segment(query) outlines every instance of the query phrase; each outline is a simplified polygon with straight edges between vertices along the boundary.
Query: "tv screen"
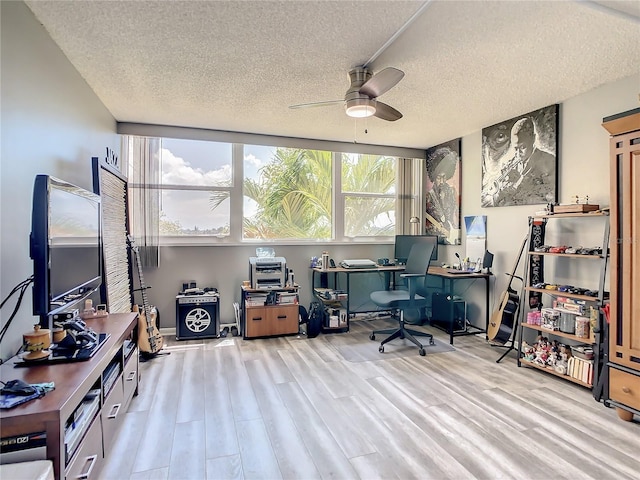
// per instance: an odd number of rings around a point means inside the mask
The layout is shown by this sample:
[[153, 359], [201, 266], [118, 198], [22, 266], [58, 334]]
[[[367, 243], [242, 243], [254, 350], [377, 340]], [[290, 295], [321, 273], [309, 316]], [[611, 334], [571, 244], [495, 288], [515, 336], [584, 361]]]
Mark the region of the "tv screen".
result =
[[47, 175], [37, 175], [34, 184], [32, 213], [31, 254], [34, 265], [33, 314], [41, 316], [41, 324], [48, 324], [47, 316], [73, 308], [92, 293], [100, 286], [102, 275], [100, 197], [84, 189]]
[[438, 256], [438, 237], [435, 235], [397, 235], [395, 238], [395, 243], [394, 256], [397, 264], [405, 264], [409, 255], [412, 246], [417, 243], [433, 245], [433, 249], [431, 259], [433, 261], [437, 260]]

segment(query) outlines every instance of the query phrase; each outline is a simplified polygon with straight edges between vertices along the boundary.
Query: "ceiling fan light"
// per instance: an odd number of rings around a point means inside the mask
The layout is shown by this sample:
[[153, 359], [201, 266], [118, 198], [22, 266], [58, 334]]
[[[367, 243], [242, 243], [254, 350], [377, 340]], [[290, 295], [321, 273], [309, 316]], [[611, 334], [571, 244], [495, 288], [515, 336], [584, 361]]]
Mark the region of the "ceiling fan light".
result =
[[375, 106], [368, 101], [363, 102], [351, 101], [346, 107], [346, 112], [348, 116], [356, 118], [363, 118], [372, 116], [375, 114], [376, 110]]

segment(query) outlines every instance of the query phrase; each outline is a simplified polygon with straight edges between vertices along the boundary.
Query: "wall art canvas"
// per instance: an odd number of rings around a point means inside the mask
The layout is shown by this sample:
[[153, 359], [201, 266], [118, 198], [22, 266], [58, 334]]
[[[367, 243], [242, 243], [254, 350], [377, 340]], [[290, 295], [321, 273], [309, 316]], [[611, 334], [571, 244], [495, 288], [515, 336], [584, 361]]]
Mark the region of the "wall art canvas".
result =
[[483, 129], [482, 134], [482, 180], [481, 203], [483, 207], [544, 204], [556, 202], [557, 198], [558, 144], [557, 138], [558, 126], [558, 105], [551, 105]]
[[426, 198], [425, 233], [429, 235], [437, 235], [439, 244], [461, 245], [460, 213], [461, 193], [461, 137], [433, 147], [426, 150]]

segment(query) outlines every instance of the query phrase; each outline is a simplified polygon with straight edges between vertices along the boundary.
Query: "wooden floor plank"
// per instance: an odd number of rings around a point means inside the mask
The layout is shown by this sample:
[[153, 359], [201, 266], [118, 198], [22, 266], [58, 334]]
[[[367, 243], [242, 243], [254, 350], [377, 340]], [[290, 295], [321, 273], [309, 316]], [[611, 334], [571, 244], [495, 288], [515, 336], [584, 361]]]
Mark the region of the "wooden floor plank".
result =
[[204, 420], [198, 421], [185, 422], [176, 424], [171, 453], [171, 459], [168, 478], [172, 480], [193, 479], [202, 479], [206, 477], [205, 444], [205, 433]]

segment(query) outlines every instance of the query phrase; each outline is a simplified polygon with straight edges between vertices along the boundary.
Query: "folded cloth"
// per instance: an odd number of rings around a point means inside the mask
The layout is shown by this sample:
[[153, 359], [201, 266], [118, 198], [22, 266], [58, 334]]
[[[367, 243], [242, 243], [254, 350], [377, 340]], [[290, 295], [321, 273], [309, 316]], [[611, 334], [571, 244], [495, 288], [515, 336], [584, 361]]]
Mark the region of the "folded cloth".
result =
[[1, 390], [0, 388], [0, 393], [3, 394], [21, 395], [26, 396], [31, 395], [37, 392], [36, 388], [19, 379], [11, 380], [5, 383]]

